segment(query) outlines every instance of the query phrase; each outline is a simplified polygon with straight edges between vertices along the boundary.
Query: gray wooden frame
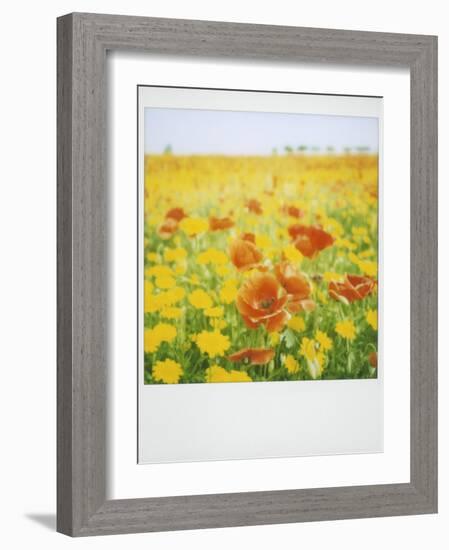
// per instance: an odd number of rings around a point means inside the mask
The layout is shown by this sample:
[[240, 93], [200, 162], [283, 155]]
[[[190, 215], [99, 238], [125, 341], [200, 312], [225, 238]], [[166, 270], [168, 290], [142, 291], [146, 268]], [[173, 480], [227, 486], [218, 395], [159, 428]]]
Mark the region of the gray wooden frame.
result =
[[[204, 528], [431, 513], [437, 511], [437, 37], [429, 36], [286, 27], [75, 13], [58, 18], [58, 435], [57, 530], [73, 536]], [[400, 66], [409, 67], [411, 76], [411, 456], [411, 478], [409, 483], [363, 486], [118, 500], [106, 500], [106, 439], [107, 311], [107, 257], [106, 102], [105, 56], [108, 50], [129, 50], [162, 54], [309, 62]]]

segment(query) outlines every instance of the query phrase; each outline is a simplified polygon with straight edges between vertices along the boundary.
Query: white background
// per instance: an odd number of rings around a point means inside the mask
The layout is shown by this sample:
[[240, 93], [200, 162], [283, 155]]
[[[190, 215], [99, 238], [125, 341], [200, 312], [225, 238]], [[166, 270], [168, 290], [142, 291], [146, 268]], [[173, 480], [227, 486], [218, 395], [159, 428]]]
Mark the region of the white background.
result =
[[[231, 547], [286, 548], [311, 547], [320, 548], [370, 549], [389, 548], [396, 540], [409, 549], [446, 547], [449, 515], [448, 473], [449, 435], [446, 423], [449, 412], [449, 400], [444, 398], [448, 391], [449, 376], [444, 367], [440, 373], [440, 514], [435, 516], [374, 519], [294, 525], [257, 527], [71, 540], [54, 533], [55, 485], [55, 149], [55, 16], [72, 11], [81, 11], [282, 24], [398, 32], [440, 34], [440, 98], [449, 98], [449, 38], [443, 2], [428, 0], [423, 11], [422, 2], [408, 2], [404, 17], [404, 3], [381, 0], [369, 4], [353, 1], [302, 3], [279, 0], [269, 4], [231, 0], [220, 2], [169, 0], [158, 3], [132, 0], [112, 2], [90, 0], [71, 2], [60, 0], [46, 3], [23, 2], [9, 3], [2, 13], [1, 54], [2, 77], [0, 131], [2, 152], [0, 166], [1, 195], [0, 210], [2, 264], [0, 289], [2, 362], [1, 367], [1, 491], [2, 545], [8, 548], [37, 547], [50, 548], [121, 548], [126, 545], [136, 548], [227, 548]], [[447, 124], [448, 102], [440, 101], [440, 156], [449, 148]], [[442, 332], [444, 336], [449, 294], [446, 285], [441, 284]], [[441, 248], [441, 281], [448, 277], [448, 246]], [[449, 193], [447, 185], [441, 185], [440, 206], [444, 215]], [[449, 217], [441, 215], [440, 233], [442, 243], [449, 228]], [[441, 162], [440, 181], [447, 183], [449, 176], [447, 164]]]

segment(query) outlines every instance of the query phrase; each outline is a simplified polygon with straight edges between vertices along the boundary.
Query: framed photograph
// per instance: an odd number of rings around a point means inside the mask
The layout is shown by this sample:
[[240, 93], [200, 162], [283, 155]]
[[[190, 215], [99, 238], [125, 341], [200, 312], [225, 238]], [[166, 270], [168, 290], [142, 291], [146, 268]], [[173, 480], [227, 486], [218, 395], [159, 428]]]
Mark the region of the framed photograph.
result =
[[436, 37], [72, 13], [58, 19], [58, 531], [73, 536], [266, 524], [437, 512], [437, 506], [437, 70]]

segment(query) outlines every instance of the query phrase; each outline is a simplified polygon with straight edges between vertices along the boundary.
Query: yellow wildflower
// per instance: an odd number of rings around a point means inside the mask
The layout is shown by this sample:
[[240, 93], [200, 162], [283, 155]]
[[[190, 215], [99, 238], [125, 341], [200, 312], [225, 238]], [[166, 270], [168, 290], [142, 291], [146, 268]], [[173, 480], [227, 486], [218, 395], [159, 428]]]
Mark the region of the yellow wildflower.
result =
[[158, 381], [161, 381], [168, 384], [174, 384], [179, 382], [179, 380], [183, 373], [183, 370], [180, 364], [170, 359], [166, 359], [163, 361], [157, 361], [153, 367], [152, 372], [153, 378]]
[[226, 282], [221, 289], [219, 295], [222, 302], [226, 304], [230, 304], [230, 303], [234, 302], [238, 292], [238, 290], [235, 284], [231, 282]]
[[219, 265], [215, 267], [215, 271], [219, 276], [224, 277], [229, 274], [230, 271], [228, 267], [227, 266]]
[[224, 352], [228, 350], [230, 346], [230, 342], [228, 337], [216, 330], [211, 332], [209, 331], [203, 331], [196, 335], [195, 341], [198, 346], [203, 353], [207, 353], [210, 357], [214, 357], [219, 355], [223, 355]]
[[165, 261], [170, 262], [174, 262], [178, 261], [183, 260], [187, 257], [187, 253], [185, 249], [181, 247], [177, 247], [179, 248], [166, 248], [164, 251], [164, 257]]
[[324, 281], [329, 282], [333, 281], [338, 282], [343, 282], [345, 277], [344, 275], [334, 272], [325, 272], [324, 271], [323, 276]]
[[161, 317], [169, 319], [177, 319], [181, 317], [183, 313], [183, 309], [176, 307], [167, 307], [163, 309], [160, 312]]
[[205, 376], [206, 374], [206, 382], [213, 383], [229, 382], [229, 374], [227, 370], [222, 367], [218, 365], [212, 365], [206, 369]]
[[335, 329], [338, 334], [342, 337], [349, 340], [353, 340], [356, 335], [356, 329], [354, 324], [352, 320], [347, 319], [347, 320], [337, 322]]
[[242, 371], [235, 370], [231, 370], [229, 373], [229, 381], [232, 382], [252, 382], [252, 380], [250, 376], [246, 372]]
[[306, 327], [305, 322], [303, 318], [298, 316], [295, 316], [290, 319], [287, 323], [288, 327], [295, 331], [300, 332], [304, 331]]
[[340, 238], [336, 240], [334, 244], [339, 248], [351, 250], [357, 249], [357, 245], [349, 240], [344, 238]]
[[373, 261], [359, 261], [358, 264], [359, 267], [364, 274], [371, 277], [375, 277], [377, 274], [377, 262]]
[[371, 309], [367, 311], [366, 315], [366, 319], [368, 323], [374, 330], [378, 330], [378, 318], [377, 311], [375, 310], [371, 310]]
[[279, 343], [280, 339], [280, 336], [278, 332], [273, 332], [269, 334], [269, 338], [271, 346], [275, 346]]
[[188, 298], [190, 303], [197, 309], [207, 309], [211, 308], [213, 303], [211, 298], [208, 293], [201, 289], [196, 289], [190, 294]]
[[296, 374], [299, 370], [299, 364], [292, 355], [287, 355], [284, 360], [284, 365], [289, 373], [292, 374]]
[[222, 330], [223, 329], [227, 326], [227, 322], [224, 319], [210, 318], [209, 317], [212, 327], [218, 330]]
[[322, 331], [318, 330], [317, 330], [315, 334], [315, 338], [318, 342], [323, 350], [328, 351], [333, 348], [332, 347], [333, 345], [332, 341], [326, 333]]
[[223, 307], [217, 306], [204, 310], [204, 314], [208, 317], [221, 317], [224, 315], [224, 311]]
[[156, 278], [155, 283], [158, 288], [164, 289], [168, 289], [173, 288], [176, 284], [176, 283], [175, 279], [171, 276], [160, 276]]
[[303, 258], [303, 256], [299, 250], [293, 245], [288, 245], [283, 248], [283, 254], [287, 260], [292, 261], [290, 262], [296, 263], [300, 262]]
[[352, 234], [355, 236], [359, 237], [363, 237], [367, 236], [368, 233], [366, 227], [352, 227]]
[[152, 311], [151, 306], [153, 297], [152, 293], [154, 288], [151, 282], [147, 281], [145, 281], [144, 286], [144, 311], [145, 313], [149, 313]]
[[149, 275], [157, 277], [162, 277], [171, 276], [172, 274], [172, 270], [169, 266], [163, 265], [156, 265], [146, 270], [146, 274]]
[[149, 262], [151, 262], [155, 263], [159, 261], [159, 257], [157, 253], [152, 252], [148, 252], [146, 255], [146, 260]]
[[200, 279], [199, 279], [198, 275], [194, 274], [190, 277], [190, 283], [194, 285], [200, 285], [201, 283]]
[[271, 240], [268, 236], [264, 235], [256, 235], [255, 241], [257, 241], [255, 243], [258, 248], [265, 249], [269, 248], [272, 245]]
[[317, 346], [317, 342], [304, 336], [301, 343], [300, 353], [305, 357], [310, 375], [314, 379], [318, 378], [322, 374], [325, 357], [323, 351], [318, 351]]
[[224, 252], [214, 248], [210, 248], [205, 251], [200, 253], [197, 257], [197, 262], [202, 265], [206, 264], [210, 264], [221, 265], [228, 263], [228, 256]]
[[209, 226], [208, 220], [203, 219], [199, 218], [190, 218], [188, 217], [181, 220], [179, 224], [180, 229], [190, 237], [192, 237], [208, 230]]
[[210, 383], [237, 382], [251, 382], [252, 380], [250, 376], [246, 372], [234, 370], [228, 371], [222, 367], [218, 365], [212, 365], [206, 369], [206, 381]]
[[144, 336], [144, 351], [147, 353], [151, 353], [156, 351], [162, 342], [170, 342], [175, 339], [177, 332], [176, 328], [174, 326], [164, 323], [160, 323], [151, 329], [145, 329]]
[[185, 274], [187, 270], [187, 266], [186, 262], [180, 262], [182, 263], [178, 263], [174, 268], [174, 270], [175, 274], [179, 275], [183, 275]]

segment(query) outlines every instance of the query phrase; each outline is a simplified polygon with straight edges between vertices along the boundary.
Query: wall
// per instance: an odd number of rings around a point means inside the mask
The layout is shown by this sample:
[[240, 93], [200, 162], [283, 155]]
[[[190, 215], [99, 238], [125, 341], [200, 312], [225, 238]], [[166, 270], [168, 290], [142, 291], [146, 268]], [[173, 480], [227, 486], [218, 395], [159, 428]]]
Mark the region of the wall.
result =
[[[447, 465], [449, 447], [446, 423], [449, 412], [448, 400], [440, 399], [440, 514], [435, 516], [407, 517], [292, 525], [70, 540], [54, 532], [55, 490], [55, 151], [56, 144], [55, 127], [55, 17], [71, 11], [87, 11], [182, 18], [219, 20], [414, 33], [439, 34], [441, 99], [449, 98], [449, 36], [443, 3], [433, 0], [423, 3], [380, 0], [370, 3], [348, 0], [301, 3], [283, 0], [267, 3], [232, 0], [221, 2], [166, 0], [162, 2], [61, 0], [42, 2], [8, 2], [2, 8], [1, 57], [2, 74], [0, 127], [2, 159], [0, 163], [1, 284], [0, 293], [2, 363], [0, 380], [1, 436], [2, 442], [0, 500], [2, 523], [1, 537], [5, 548], [21, 548], [30, 545], [46, 548], [118, 548], [126, 544], [138, 548], [221, 548], [253, 546], [260, 548], [359, 548], [366, 550], [391, 546], [396, 540], [409, 549], [446, 547], [449, 502]], [[448, 149], [448, 102], [440, 101], [440, 153]], [[444, 281], [448, 260], [446, 247], [441, 247], [441, 312], [448, 306], [448, 292]], [[440, 227], [442, 240], [447, 233], [449, 222], [443, 206], [448, 200], [447, 185], [442, 184], [440, 199], [442, 213]], [[440, 386], [443, 397], [448, 389], [449, 376], [443, 364], [440, 374]], [[439, 181], [447, 183], [449, 173], [443, 154]]]

